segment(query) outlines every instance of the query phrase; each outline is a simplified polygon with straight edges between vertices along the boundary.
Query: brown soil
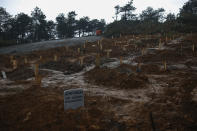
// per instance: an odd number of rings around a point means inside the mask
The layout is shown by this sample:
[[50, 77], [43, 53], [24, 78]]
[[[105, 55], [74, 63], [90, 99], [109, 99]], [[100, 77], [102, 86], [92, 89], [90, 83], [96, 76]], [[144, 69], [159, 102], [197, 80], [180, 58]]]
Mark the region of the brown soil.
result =
[[[24, 68], [20, 67], [22, 68], [18, 68], [12, 71], [6, 73], [8, 79], [13, 80], [11, 81], [25, 80], [29, 78], [31, 78], [35, 76], [34, 74], [34, 70], [33, 70], [28, 67], [22, 67]], [[45, 76], [49, 73], [45, 71], [39, 71], [39, 74], [44, 77]]]
[[106, 131], [111, 129], [122, 130], [126, 129], [125, 125], [118, 122], [113, 119], [113, 114], [107, 111], [108, 110], [103, 110], [97, 106], [101, 104], [101, 99], [94, 97], [85, 96], [86, 103], [84, 108], [80, 108], [76, 110], [70, 110], [64, 111], [63, 102], [63, 96], [61, 91], [61, 93], [56, 90], [47, 89], [36, 87], [32, 87], [20, 93], [9, 97], [5, 97], [0, 99], [0, 130], [41, 130], [87, 130], [91, 131], [102, 130], [106, 130]]
[[148, 80], [146, 76], [134, 73], [133, 71], [128, 68], [120, 67], [116, 68], [118, 69], [100, 68], [95, 68], [91, 70], [85, 74], [87, 81], [95, 83], [101, 85], [108, 86], [112, 86], [117, 88], [130, 89], [139, 88], [144, 87]]
[[[64, 72], [64, 74], [70, 74], [81, 71], [86, 66], [94, 63], [97, 53], [100, 53], [101, 63], [107, 63], [111, 59], [106, 59], [106, 54], [105, 49], [113, 49], [109, 56], [119, 58], [122, 56], [128, 56], [134, 53], [141, 54], [140, 50], [143, 47], [153, 47], [158, 46], [159, 39], [165, 42], [165, 37], [154, 36], [148, 37], [140, 35], [134, 38], [132, 36], [109, 39], [102, 40], [103, 51], [100, 50], [97, 42], [92, 43], [88, 42], [85, 49], [80, 45], [69, 47], [69, 51], [64, 47], [32, 52], [28, 54], [21, 54], [14, 57], [19, 63], [18, 69], [6, 72], [9, 80], [16, 81], [11, 83], [3, 83], [7, 87], [11, 86], [12, 88], [1, 88], [0, 91], [7, 92], [8, 96], [0, 96], [0, 130], [91, 130], [135, 130], [148, 131], [152, 130], [150, 116], [152, 115], [156, 130], [163, 131], [197, 131], [197, 104], [194, 100], [197, 84], [196, 70], [193, 70], [192, 66], [196, 66], [197, 62], [196, 58], [197, 54], [192, 52], [192, 45], [196, 43], [197, 39], [196, 35], [187, 37], [178, 43], [172, 44], [165, 44], [166, 50], [156, 50], [142, 56], [137, 57], [134, 61], [142, 63], [140, 72], [136, 73], [136, 66], [125, 64], [113, 69], [105, 67], [95, 68], [85, 73], [85, 80], [91, 83], [108, 87], [108, 90], [135, 91], [130, 89], [141, 89], [142, 92], [153, 87], [157, 89], [152, 92], [145, 92], [147, 96], [152, 100], [147, 102], [142, 100], [138, 103], [134, 101], [138, 98], [131, 95], [128, 101], [110, 97], [111, 101], [100, 96], [96, 96], [92, 92], [90, 97], [85, 94], [85, 107], [74, 110], [63, 111], [63, 87], [57, 88], [48, 87], [46, 88], [33, 87], [26, 89], [32, 85], [25, 80], [34, 76], [33, 70], [29, 68], [29, 64], [24, 64], [25, 57], [30, 61], [35, 61], [40, 64], [40, 68], [45, 69], [50, 69]], [[11, 65], [9, 55], [0, 55], [0, 69], [12, 69]], [[163, 60], [166, 60], [167, 65], [185, 64], [188, 68], [178, 69], [169, 69], [165, 71], [160, 68], [163, 64]], [[128, 121], [122, 122], [123, 118], [120, 113], [130, 112]], [[85, 56], [84, 65], [80, 67], [79, 62], [79, 56]], [[46, 76], [48, 72], [40, 70], [41, 76]], [[124, 52], [121, 46], [129, 44]], [[54, 55], [58, 55], [58, 61], [54, 62]], [[17, 84], [25, 88], [19, 87], [13, 88]], [[77, 52], [78, 48], [82, 49], [80, 53]], [[131, 110], [128, 104], [133, 104]], [[152, 81], [147, 81], [150, 76]], [[182, 53], [181, 51], [180, 44], [182, 44]], [[68, 88], [77, 86], [70, 85]], [[119, 112], [120, 117], [116, 118]], [[134, 45], [138, 45], [136, 50]], [[119, 43], [115, 46], [115, 42]], [[40, 55], [43, 58], [40, 60]], [[61, 82], [56, 85], [61, 85]], [[122, 112], [122, 109], [127, 109]]]
[[196, 113], [197, 109], [197, 102], [192, 100], [192, 96], [191, 92], [197, 87], [197, 79], [189, 78], [184, 81], [180, 83], [179, 87], [174, 87], [170, 86], [164, 90], [164, 94], [155, 95], [151, 102], [145, 106], [141, 112], [142, 116], [150, 113], [151, 111], [154, 121], [154, 123], [156, 130], [164, 131], [168, 130], [173, 131], [177, 130], [188, 131], [193, 131], [197, 130], [197, 117]]
[[60, 60], [62, 61], [56, 61], [58, 62], [52, 61], [51, 61], [41, 65], [41, 68], [46, 69], [50, 69], [59, 71], [66, 72], [69, 74], [81, 71], [82, 70], [84, 66], [80, 66], [80, 64], [78, 62], [72, 63], [68, 61], [64, 60], [66, 61]]

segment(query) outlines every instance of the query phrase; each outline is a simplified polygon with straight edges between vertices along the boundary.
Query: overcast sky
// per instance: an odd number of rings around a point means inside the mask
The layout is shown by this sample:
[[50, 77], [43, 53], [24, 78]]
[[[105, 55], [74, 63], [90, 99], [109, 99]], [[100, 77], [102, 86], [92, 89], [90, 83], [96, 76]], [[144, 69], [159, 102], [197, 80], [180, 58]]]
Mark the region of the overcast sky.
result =
[[[15, 15], [21, 12], [23, 12], [30, 15], [32, 10], [37, 6], [43, 11], [46, 16], [48, 20], [55, 20], [56, 16], [60, 13], [64, 13], [66, 14], [70, 11], [74, 11], [78, 14], [78, 18], [85, 16], [89, 16], [92, 19], [96, 18], [97, 19], [105, 19], [107, 23], [112, 22], [115, 10], [114, 11], [114, 6], [118, 5], [122, 5], [126, 4], [129, 0], [0, 0], [0, 6], [4, 7], [11, 15]], [[154, 9], [161, 8], [161, 7], [165, 9], [167, 13], [171, 12], [177, 14], [184, 3], [188, 1], [189, 0], [134, 0], [134, 6], [138, 9], [134, 12], [137, 14], [148, 7], [149, 6], [153, 7]]]

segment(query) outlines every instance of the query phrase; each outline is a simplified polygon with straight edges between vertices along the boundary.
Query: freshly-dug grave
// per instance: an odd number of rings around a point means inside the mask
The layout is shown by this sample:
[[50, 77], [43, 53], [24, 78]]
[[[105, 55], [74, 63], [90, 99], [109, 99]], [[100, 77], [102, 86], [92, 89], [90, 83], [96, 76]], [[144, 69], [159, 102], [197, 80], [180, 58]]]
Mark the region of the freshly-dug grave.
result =
[[[34, 74], [34, 70], [30, 69], [30, 67], [21, 67], [19, 68], [18, 68], [10, 72], [7, 72], [6, 74], [8, 79], [12, 80], [13, 81], [21, 80], [25, 80], [29, 78], [31, 78], [35, 76]], [[44, 77], [45, 76], [49, 73], [45, 71], [39, 71], [39, 74]]]
[[10, 96], [0, 98], [0, 130], [41, 130], [87, 130], [91, 131], [98, 130], [108, 130], [113, 129], [120, 130], [124, 130], [125, 126], [118, 122], [113, 119], [113, 114], [99, 107], [101, 101], [102, 100], [96, 97], [85, 96], [85, 107], [74, 110], [70, 110], [64, 111], [63, 96], [63, 92], [47, 88], [32, 87], [20, 93]]
[[131, 69], [127, 68], [121, 68], [119, 67], [115, 69], [111, 69], [106, 67], [102, 68], [95, 68], [91, 70], [85, 74], [86, 78], [87, 81], [90, 82], [98, 84], [98, 85], [111, 86], [118, 88], [121, 88], [130, 89], [144, 87], [147, 82], [148, 82], [148, 78], [146, 76], [134, 73]]
[[25, 68], [17, 68], [17, 69], [10, 72], [8, 72], [6, 73], [8, 78], [9, 79], [14, 81], [19, 80], [25, 80], [29, 78], [34, 77], [34, 71], [31, 69], [27, 68], [23, 67]]
[[49, 69], [65, 72], [67, 74], [75, 73], [80, 71], [83, 70], [84, 66], [82, 66], [77, 62], [71, 62], [64, 60], [60, 60], [58, 61], [51, 61], [41, 65], [39, 66], [44, 69]]
[[185, 64], [189, 67], [193, 66], [197, 66], [197, 57], [195, 58], [194, 58], [187, 60]]

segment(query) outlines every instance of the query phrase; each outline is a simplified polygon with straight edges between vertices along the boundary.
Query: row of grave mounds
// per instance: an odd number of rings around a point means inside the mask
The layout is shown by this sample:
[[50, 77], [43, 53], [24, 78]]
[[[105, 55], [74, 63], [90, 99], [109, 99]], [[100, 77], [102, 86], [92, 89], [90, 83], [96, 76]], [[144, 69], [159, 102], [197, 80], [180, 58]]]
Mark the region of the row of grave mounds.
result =
[[65, 60], [60, 60], [58, 61], [50, 61], [46, 63], [40, 65], [40, 68], [43, 69], [49, 69], [53, 70], [60, 71], [64, 72], [66, 74], [70, 74], [78, 72], [82, 70], [83, 70], [84, 66], [85, 65], [81, 66], [78, 61], [74, 62], [70, 62]]
[[[19, 81], [17, 82], [21, 81], [24, 81], [29, 79], [35, 77], [34, 69], [30, 68], [32, 67], [26, 66], [21, 66], [16, 69], [14, 69], [7, 71], [6, 72], [7, 79], [8, 79], [12, 81]], [[49, 73], [48, 71], [40, 70], [39, 73], [42, 77], [46, 77]], [[1, 75], [0, 77], [2, 77]]]
[[134, 61], [138, 61], [143, 63], [147, 63], [151, 62], [156, 63], [163, 63], [161, 62], [165, 60], [169, 63], [183, 62], [187, 60], [188, 59], [194, 58], [197, 54], [195, 51], [193, 54], [192, 50], [192, 47], [184, 49], [181, 52], [180, 49], [174, 50], [167, 49], [161, 50], [155, 50], [154, 53], [149, 54], [137, 57], [136, 57]]

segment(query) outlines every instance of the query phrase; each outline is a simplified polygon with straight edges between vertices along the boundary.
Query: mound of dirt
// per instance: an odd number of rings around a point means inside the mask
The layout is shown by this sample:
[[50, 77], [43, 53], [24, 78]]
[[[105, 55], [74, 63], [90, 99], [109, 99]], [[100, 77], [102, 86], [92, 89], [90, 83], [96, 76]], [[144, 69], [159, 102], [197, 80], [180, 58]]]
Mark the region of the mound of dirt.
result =
[[8, 78], [9, 79], [14, 81], [19, 80], [25, 80], [29, 78], [34, 77], [34, 71], [31, 69], [27, 68], [23, 67], [25, 68], [17, 68], [17, 69], [10, 72], [7, 72], [6, 74]]
[[155, 64], [148, 64], [146, 65], [142, 65], [141, 68], [142, 72], [145, 73], [143, 72], [150, 74], [151, 74], [154, 73], [152, 74], [161, 73], [161, 70], [159, 66]]
[[130, 89], [143, 87], [148, 81], [147, 77], [143, 75], [139, 75], [134, 73], [132, 73], [131, 69], [127, 68], [122, 68], [122, 69], [119, 67], [115, 69], [111, 69], [104, 67], [106, 68], [95, 68], [91, 70], [85, 74], [87, 81], [90, 82], [98, 84], [98, 85], [111, 86], [118, 88], [123, 88]]
[[40, 67], [45, 69], [49, 69], [65, 72], [67, 74], [75, 73], [80, 71], [83, 70], [84, 66], [80, 66], [80, 64], [76, 62], [71, 63], [71, 62], [63, 60], [62, 60], [55, 62], [56, 61], [51, 61], [41, 65]]
[[[34, 71], [31, 69], [27, 67], [21, 67], [19, 68], [18, 68], [10, 72], [7, 72], [6, 74], [8, 78], [9, 79], [13, 81], [21, 80], [25, 80], [29, 78], [34, 77]], [[46, 76], [48, 73], [45, 71], [39, 71], [39, 74], [42, 76]]]
[[191, 66], [196, 66], [197, 64], [197, 58], [195, 58], [187, 60], [185, 64], [190, 67]]
[[[58, 130], [86, 130], [90, 131], [99, 130], [109, 130], [114, 127], [117, 127], [118, 122], [113, 119], [113, 114], [98, 107], [100, 100], [96, 97], [92, 98], [88, 98], [88, 96], [85, 96], [85, 107], [79, 108], [75, 110], [70, 110], [64, 111], [63, 96], [62, 92], [50, 89], [46, 89], [37, 87], [32, 87], [26, 90], [21, 93], [10, 96], [5, 97], [0, 99], [0, 130], [53, 130], [51, 131]], [[88, 109], [86, 107], [88, 103]], [[117, 130], [121, 130], [118, 127]]]

